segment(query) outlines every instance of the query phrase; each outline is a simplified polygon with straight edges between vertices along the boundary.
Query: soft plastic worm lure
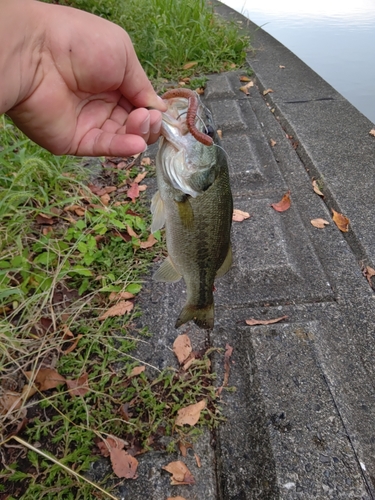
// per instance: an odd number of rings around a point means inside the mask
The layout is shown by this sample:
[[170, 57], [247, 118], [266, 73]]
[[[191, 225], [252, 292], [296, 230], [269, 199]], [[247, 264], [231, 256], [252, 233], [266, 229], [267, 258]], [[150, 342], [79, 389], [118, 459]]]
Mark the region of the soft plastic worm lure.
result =
[[198, 108], [199, 103], [197, 94], [193, 91], [189, 89], [181, 88], [173, 89], [168, 91], [162, 95], [162, 99], [178, 98], [180, 97], [189, 99], [189, 105], [187, 113], [186, 121], [187, 127], [192, 136], [198, 141], [203, 144], [209, 146], [213, 146], [213, 139], [206, 134], [198, 130], [195, 125], [195, 121], [196, 115]]

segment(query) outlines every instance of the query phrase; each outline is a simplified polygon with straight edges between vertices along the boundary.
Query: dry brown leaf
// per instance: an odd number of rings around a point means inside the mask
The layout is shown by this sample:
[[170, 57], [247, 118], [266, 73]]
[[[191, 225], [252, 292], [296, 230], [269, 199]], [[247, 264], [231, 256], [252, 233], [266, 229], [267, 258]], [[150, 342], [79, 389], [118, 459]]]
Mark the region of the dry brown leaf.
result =
[[155, 238], [153, 234], [150, 234], [145, 242], [141, 242], [140, 244], [140, 248], [145, 249], [152, 247], [156, 242], [157, 244], [157, 239]]
[[240, 76], [239, 80], [241, 81], [239, 82], [249, 82], [251, 81], [250, 77], [246, 76]]
[[263, 94], [264, 96], [270, 93], [271, 93], [275, 92], [270, 88], [265, 90], [264, 89]]
[[195, 461], [196, 459], [197, 467], [200, 468], [201, 466], [201, 461], [199, 456], [195, 453], [194, 452]]
[[36, 222], [40, 225], [52, 225], [56, 223], [58, 218], [52, 217], [41, 213], [36, 216]]
[[172, 485], [195, 484], [195, 480], [191, 473], [185, 464], [181, 461], [174, 461], [161, 468], [172, 474], [171, 483]]
[[77, 346], [79, 341], [83, 336], [82, 334], [78, 334], [76, 338], [74, 339], [73, 344], [68, 347], [67, 349], [62, 351], [63, 354], [68, 354], [74, 350]]
[[86, 372], [77, 379], [75, 380], [66, 380], [68, 391], [72, 396], [83, 396], [88, 393], [90, 389], [88, 383], [88, 375]]
[[176, 426], [182, 426], [186, 424], [192, 426], [194, 426], [198, 421], [200, 417], [201, 412], [206, 406], [206, 400], [204, 399], [199, 402], [180, 409], [177, 413], [178, 413], [175, 423]]
[[34, 373], [33, 371], [29, 371], [25, 372], [25, 376], [34, 383], [39, 391], [44, 391], [55, 388], [59, 385], [66, 383], [66, 379], [55, 370], [48, 368], [41, 368], [37, 373], [34, 380], [32, 380]]
[[246, 94], [247, 95], [249, 95], [249, 88], [254, 86], [254, 82], [252, 81], [251, 81], [245, 85], [240, 87], [239, 90], [240, 90]]
[[285, 69], [285, 66], [283, 65], [279, 65], [280, 70], [281, 69]]
[[363, 269], [363, 273], [367, 280], [370, 285], [371, 287], [372, 285], [371, 279], [374, 275], [375, 277], [375, 270], [369, 266], [367, 266]]
[[184, 70], [186, 70], [190, 69], [198, 64], [198, 61], [193, 61], [186, 63], [183, 67]]
[[128, 301], [126, 300], [122, 300], [110, 308], [97, 319], [102, 320], [103, 320], [109, 317], [119, 316], [123, 316], [125, 314], [130, 313], [134, 306], [133, 302]]
[[216, 131], [219, 138], [222, 139], [223, 135], [222, 131], [223, 130], [219, 129]]
[[167, 500], [187, 500], [183, 497], [179, 496], [175, 497], [168, 497]]
[[129, 188], [127, 192], [127, 197], [132, 199], [133, 204], [135, 201], [137, 197], [138, 199], [140, 193], [139, 186], [137, 183], [132, 183]]
[[109, 194], [117, 190], [117, 187], [115, 186], [107, 186], [98, 190], [96, 194], [100, 197], [106, 194]]
[[185, 442], [181, 442], [180, 440], [179, 445], [179, 449], [182, 456], [185, 457], [187, 456], [187, 451], [189, 448], [192, 449], [194, 449], [193, 448], [192, 444]]
[[[142, 172], [144, 173], [139, 173], [136, 177], [133, 182], [138, 184], [146, 177], [147, 173], [148, 172]], [[146, 160], [150, 161], [150, 158], [143, 158], [142, 162], [143, 161], [147, 161]], [[147, 164], [146, 162], [145, 164]]]
[[318, 219], [313, 219], [310, 221], [312, 225], [316, 228], [325, 228], [326, 225], [329, 225], [329, 222], [324, 219], [320, 218], [316, 218]]
[[324, 195], [321, 191], [318, 185], [316, 180], [313, 180], [312, 183], [313, 189], [315, 193], [322, 197], [324, 197]]
[[348, 218], [332, 209], [333, 219], [333, 220], [340, 231], [344, 232], [348, 232], [349, 228], [349, 222], [350, 222]]
[[184, 361], [188, 358], [192, 351], [192, 347], [191, 345], [190, 338], [185, 334], [181, 335], [179, 335], [175, 340], [173, 344], [173, 351], [177, 358], [180, 364], [180, 365], [184, 363]]
[[275, 140], [271, 139], [270, 138], [270, 143], [271, 147], [274, 147], [277, 143]]
[[291, 204], [290, 193], [290, 191], [288, 191], [282, 198], [279, 202], [271, 204], [271, 207], [275, 210], [279, 212], [283, 212], [289, 209]]
[[106, 193], [101, 196], [100, 195], [100, 199], [104, 206], [108, 206], [111, 199], [109, 194]]
[[267, 325], [276, 323], [281, 321], [285, 319], [287, 319], [288, 316], [283, 316], [274, 319], [266, 320], [261, 320], [252, 318], [248, 320], [246, 320], [246, 324], [251, 326], [258, 325]]
[[134, 237], [138, 239], [139, 239], [138, 235], [137, 234], [129, 225], [126, 226], [127, 232], [130, 235], [128, 236]]
[[138, 477], [137, 472], [138, 463], [137, 459], [126, 452], [125, 450], [117, 448], [112, 448], [110, 452], [110, 457], [113, 470], [117, 477], [122, 478], [131, 479], [135, 479]]
[[369, 133], [371, 135], [375, 137], [375, 128], [373, 129], [371, 129]]
[[0, 398], [0, 414], [4, 415], [10, 411], [16, 410], [20, 408], [21, 407], [23, 402], [23, 398], [21, 394], [19, 393], [14, 392], [10, 391], [6, 391]]
[[109, 300], [112, 301], [123, 299], [125, 299], [125, 300], [134, 298], [134, 294], [133, 294], [129, 292], [125, 291], [123, 292], [111, 292], [111, 294], [109, 296]]
[[234, 209], [233, 211], [232, 220], [236, 222], [241, 222], [246, 219], [250, 218], [250, 214], [247, 212], [242, 211], [238, 209]]
[[130, 373], [129, 376], [129, 378], [136, 376], [145, 371], [145, 367], [143, 364], [142, 366], [138, 366], [133, 368]]

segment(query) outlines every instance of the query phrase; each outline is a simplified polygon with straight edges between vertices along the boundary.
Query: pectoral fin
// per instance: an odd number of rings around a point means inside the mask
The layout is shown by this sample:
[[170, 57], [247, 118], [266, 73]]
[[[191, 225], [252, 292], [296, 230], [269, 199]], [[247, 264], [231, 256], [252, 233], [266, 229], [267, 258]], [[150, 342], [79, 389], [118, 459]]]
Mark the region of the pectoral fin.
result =
[[175, 268], [172, 262], [168, 256], [165, 260], [153, 275], [153, 280], [157, 281], [166, 282], [175, 282], [179, 281], [182, 277]]
[[229, 270], [232, 264], [232, 249], [230, 244], [229, 247], [227, 255], [223, 263], [216, 273], [216, 277], [220, 277], [227, 273]]
[[151, 233], [155, 232], [163, 227], [165, 223], [165, 217], [164, 204], [161, 198], [159, 190], [154, 195], [151, 202], [151, 212], [153, 216], [151, 228]]
[[186, 197], [184, 201], [176, 201], [178, 209], [180, 219], [182, 223], [187, 229], [191, 229], [193, 228], [194, 220], [194, 214], [188, 197]]

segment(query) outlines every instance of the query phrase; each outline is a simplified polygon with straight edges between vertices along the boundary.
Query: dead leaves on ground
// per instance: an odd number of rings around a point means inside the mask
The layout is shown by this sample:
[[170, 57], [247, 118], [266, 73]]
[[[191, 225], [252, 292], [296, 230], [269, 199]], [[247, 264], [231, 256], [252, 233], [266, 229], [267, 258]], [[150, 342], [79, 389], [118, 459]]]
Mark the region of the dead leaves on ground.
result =
[[252, 318], [245, 320], [246, 324], [250, 326], [261, 325], [268, 325], [277, 323], [283, 321], [283, 320], [288, 318], [288, 316], [284, 316], [276, 318], [267, 320], [263, 320]]
[[282, 198], [279, 202], [271, 204], [271, 207], [275, 210], [279, 212], [283, 212], [289, 209], [291, 205], [290, 191], [288, 191]]
[[329, 222], [324, 219], [320, 218], [316, 218], [318, 219], [313, 219], [310, 221], [312, 225], [316, 228], [322, 229], [326, 227], [326, 225], [329, 225]]
[[137, 472], [138, 464], [138, 460], [124, 449], [126, 442], [120, 438], [110, 435], [109, 436], [96, 444], [104, 457], [110, 457], [113, 471], [118, 478], [135, 479], [138, 477]]
[[174, 461], [161, 468], [172, 474], [171, 481], [171, 485], [191, 485], [195, 484], [195, 480], [193, 476], [187, 466], [181, 461]]
[[201, 415], [201, 411], [206, 408], [206, 400], [204, 399], [196, 403], [188, 406], [181, 409], [177, 411], [177, 417], [175, 421], [175, 425], [178, 426], [188, 425], [193, 426], [198, 422]]
[[88, 382], [88, 374], [84, 373], [77, 379], [67, 379], [58, 373], [55, 369], [49, 368], [41, 368], [36, 371], [26, 371], [24, 374], [28, 381], [23, 387], [21, 393], [5, 390], [0, 399], [0, 414], [4, 415], [14, 410], [18, 410], [28, 400], [37, 392], [44, 392], [56, 388], [61, 385], [67, 385], [68, 391], [72, 396], [84, 396], [90, 390]]
[[122, 316], [131, 312], [134, 306], [133, 302], [126, 300], [122, 300], [118, 302], [118, 303], [111, 307], [97, 319], [102, 320], [104, 320], [109, 317], [120, 316]]
[[242, 211], [238, 209], [234, 209], [233, 211], [232, 220], [236, 222], [241, 222], [245, 220], [250, 218], [250, 214], [247, 212]]
[[334, 209], [330, 209], [332, 210], [332, 216], [333, 220], [340, 231], [344, 232], [348, 232], [349, 230], [349, 224], [350, 222], [348, 218], [342, 214], [338, 212], [337, 213]]

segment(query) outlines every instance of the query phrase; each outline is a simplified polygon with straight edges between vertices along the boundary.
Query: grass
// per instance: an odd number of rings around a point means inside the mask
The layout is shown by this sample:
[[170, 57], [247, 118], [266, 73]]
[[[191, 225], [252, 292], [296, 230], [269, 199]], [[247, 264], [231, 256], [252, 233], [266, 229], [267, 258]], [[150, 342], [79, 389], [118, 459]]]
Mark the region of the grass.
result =
[[[157, 242], [147, 249], [150, 222], [149, 203], [142, 195], [133, 202], [126, 196], [127, 189], [141, 171], [153, 176], [153, 165], [141, 164], [141, 158], [92, 160], [87, 166], [81, 159], [53, 156], [30, 141], [5, 117], [0, 117], [0, 449], [3, 467], [0, 471], [0, 498], [30, 500], [38, 497], [46, 499], [92, 499], [97, 487], [82, 479], [93, 461], [100, 457], [98, 443], [109, 435], [120, 437], [129, 443], [128, 449], [136, 454], [151, 449], [175, 450], [178, 442], [194, 439], [202, 426], [215, 427], [222, 420], [215, 392], [215, 375], [210, 371], [209, 350], [186, 371], [177, 368], [160, 371], [148, 365], [146, 371], [134, 376], [132, 370], [144, 362], [135, 358], [134, 348], [155, 332], [139, 331], [136, 321], [140, 313], [136, 299], [151, 262], [160, 258], [164, 251], [162, 234], [155, 234]], [[242, 64], [247, 40], [241, 37], [234, 25], [224, 25], [201, 0], [137, 0], [76, 0], [64, 2], [115, 21], [129, 31], [142, 64], [156, 87], [183, 79], [194, 87], [204, 86], [206, 73], [225, 70]], [[204, 398], [209, 402], [195, 428], [175, 430], [174, 423], [178, 410]], [[122, 299], [117, 294], [126, 293], [132, 309], [123, 315], [100, 319], [102, 314]], [[60, 375], [62, 382], [48, 386], [37, 377], [47, 368]], [[109, 488], [115, 477], [110, 474], [103, 480], [108, 498], [116, 498]], [[82, 390], [81, 395], [75, 395], [65, 381], [75, 381]], [[91, 184], [110, 190], [103, 194]]]

